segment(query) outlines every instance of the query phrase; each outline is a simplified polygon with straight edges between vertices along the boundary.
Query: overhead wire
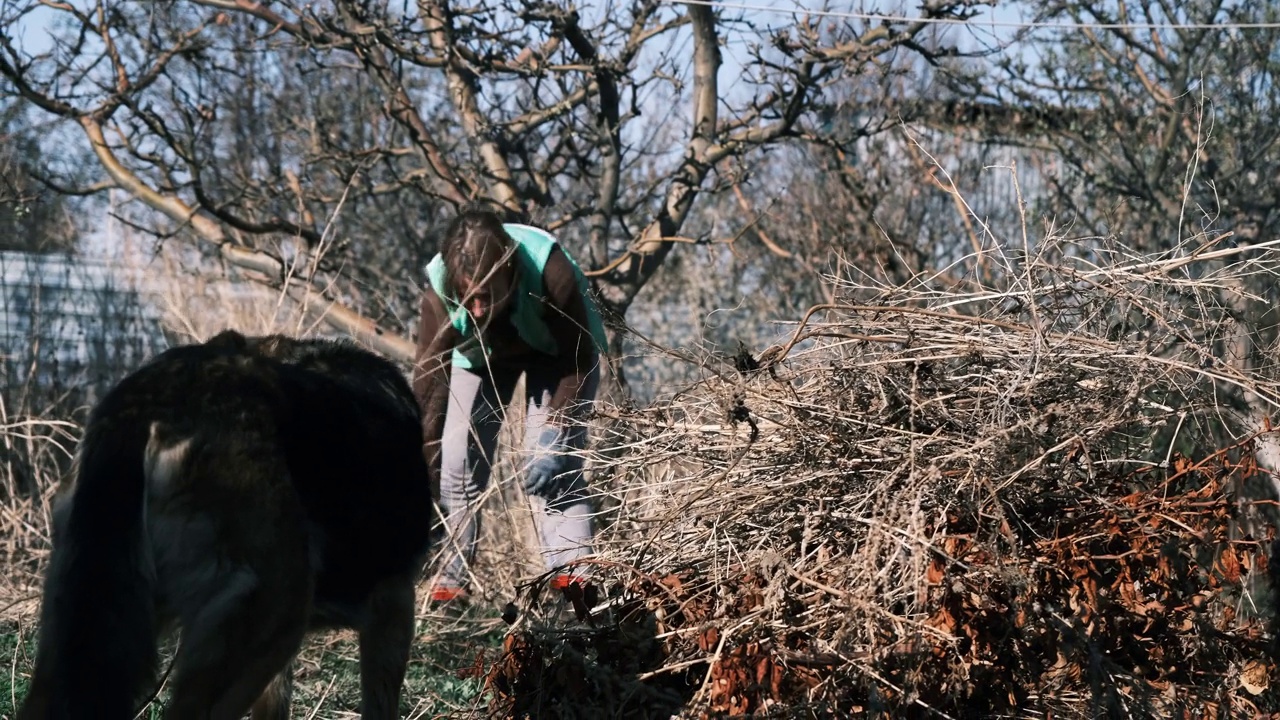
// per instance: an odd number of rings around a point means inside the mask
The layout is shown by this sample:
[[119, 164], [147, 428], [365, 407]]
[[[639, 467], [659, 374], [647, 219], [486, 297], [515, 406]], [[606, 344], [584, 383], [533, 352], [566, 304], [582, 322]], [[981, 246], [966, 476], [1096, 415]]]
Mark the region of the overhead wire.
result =
[[1280, 29], [1280, 22], [1167, 23], [1137, 22], [1078, 22], [1074, 23], [1031, 21], [1008, 21], [991, 19], [918, 17], [867, 12], [807, 9], [799, 7], [789, 8], [723, 0], [661, 0], [662, 4], [673, 6], [680, 5], [697, 5], [784, 15], [793, 15], [874, 21], [982, 27], [995, 27], [1019, 29], [1111, 29], [1156, 30], [1233, 29]]

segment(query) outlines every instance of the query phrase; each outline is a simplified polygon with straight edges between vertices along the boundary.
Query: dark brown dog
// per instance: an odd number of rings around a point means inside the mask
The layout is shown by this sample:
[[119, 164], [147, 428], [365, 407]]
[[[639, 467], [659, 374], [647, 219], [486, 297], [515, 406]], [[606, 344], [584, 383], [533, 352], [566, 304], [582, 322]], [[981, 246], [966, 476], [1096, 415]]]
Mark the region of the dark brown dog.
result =
[[254, 720], [284, 720], [289, 714], [291, 661], [308, 629], [346, 626], [359, 632], [363, 719], [396, 718], [412, 638], [415, 582], [425, 560], [434, 516], [417, 406], [407, 382], [393, 364], [349, 344], [274, 336], [251, 338], [227, 331], [205, 343], [173, 348], [123, 379], [94, 408], [76, 457], [76, 470], [55, 507], [53, 549], [45, 581], [35, 670], [18, 720], [131, 719], [155, 681], [158, 639], [173, 627], [181, 631], [166, 719], [237, 720], [251, 710]]

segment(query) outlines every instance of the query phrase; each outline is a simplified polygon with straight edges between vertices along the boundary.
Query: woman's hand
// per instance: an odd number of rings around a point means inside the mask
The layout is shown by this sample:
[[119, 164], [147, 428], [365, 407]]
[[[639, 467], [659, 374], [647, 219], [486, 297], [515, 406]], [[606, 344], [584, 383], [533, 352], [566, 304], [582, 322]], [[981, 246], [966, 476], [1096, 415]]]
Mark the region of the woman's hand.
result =
[[527, 494], [547, 498], [554, 498], [563, 493], [573, 476], [569, 472], [572, 449], [568, 442], [569, 437], [568, 430], [555, 425], [548, 425], [540, 433], [536, 445], [530, 449], [530, 457], [525, 469], [524, 488]]

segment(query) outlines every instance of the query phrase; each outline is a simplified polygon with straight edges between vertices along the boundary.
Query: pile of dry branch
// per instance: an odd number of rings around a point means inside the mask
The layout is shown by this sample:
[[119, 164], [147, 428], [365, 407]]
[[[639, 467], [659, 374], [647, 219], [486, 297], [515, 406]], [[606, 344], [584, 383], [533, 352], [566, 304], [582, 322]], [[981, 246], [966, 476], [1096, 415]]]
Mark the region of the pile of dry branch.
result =
[[1280, 403], [1280, 388], [1263, 369], [1222, 360], [1238, 328], [1228, 321], [1255, 273], [1275, 267], [1268, 251], [1203, 250], [1194, 262], [1177, 256], [1083, 268], [1062, 256], [1030, 263], [1009, 291], [844, 287], [850, 301], [817, 308], [795, 326], [789, 340], [756, 355], [702, 362], [706, 379], [646, 408], [605, 410], [608, 433], [594, 462], [613, 503], [595, 586], [571, 591], [577, 608], [604, 607], [587, 620], [544, 626], [516, 623], [503, 656], [487, 669], [490, 711], [506, 717], [718, 716], [841, 717], [1252, 717], [1280, 711], [1271, 624], [1275, 606], [1268, 568], [1274, 525], [1273, 479], [1256, 464], [1280, 443], [1265, 419]]

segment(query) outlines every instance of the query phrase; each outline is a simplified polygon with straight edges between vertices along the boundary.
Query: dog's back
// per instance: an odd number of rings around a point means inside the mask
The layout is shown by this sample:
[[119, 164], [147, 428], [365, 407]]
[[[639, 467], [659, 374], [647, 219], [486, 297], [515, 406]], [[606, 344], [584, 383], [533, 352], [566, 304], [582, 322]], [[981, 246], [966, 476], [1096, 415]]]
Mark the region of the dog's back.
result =
[[270, 336], [252, 341], [252, 351], [287, 364], [298, 401], [299, 422], [292, 424], [285, 435], [297, 488], [311, 515], [325, 531], [326, 564], [319, 580], [319, 596], [349, 599], [363, 594], [375, 578], [419, 568], [428, 549], [432, 500], [422, 448], [421, 423], [418, 406], [407, 381], [397, 368], [381, 358], [345, 342]]

